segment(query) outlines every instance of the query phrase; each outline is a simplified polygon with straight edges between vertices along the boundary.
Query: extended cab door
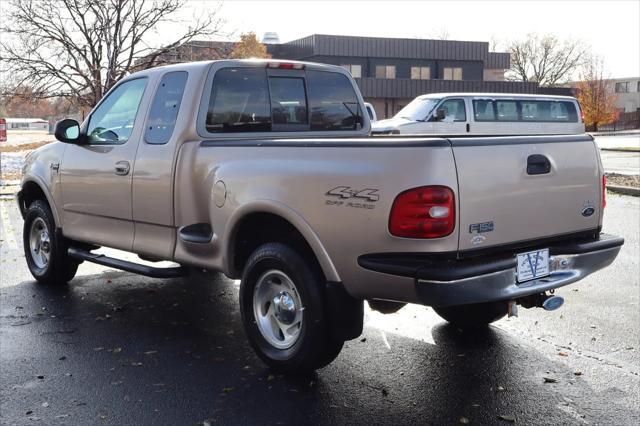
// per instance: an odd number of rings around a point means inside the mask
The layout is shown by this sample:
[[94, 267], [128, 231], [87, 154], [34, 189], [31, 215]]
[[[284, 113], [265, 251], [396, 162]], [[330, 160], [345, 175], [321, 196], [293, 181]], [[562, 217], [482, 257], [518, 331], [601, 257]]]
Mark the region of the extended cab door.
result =
[[64, 235], [70, 238], [131, 251], [134, 232], [132, 217], [132, 206], [131, 195], [133, 164], [142, 129], [140, 119], [147, 78], [137, 78], [122, 82], [111, 91], [92, 112], [84, 125], [87, 136], [87, 143], [80, 145], [68, 145], [60, 166], [63, 208], [62, 214]]

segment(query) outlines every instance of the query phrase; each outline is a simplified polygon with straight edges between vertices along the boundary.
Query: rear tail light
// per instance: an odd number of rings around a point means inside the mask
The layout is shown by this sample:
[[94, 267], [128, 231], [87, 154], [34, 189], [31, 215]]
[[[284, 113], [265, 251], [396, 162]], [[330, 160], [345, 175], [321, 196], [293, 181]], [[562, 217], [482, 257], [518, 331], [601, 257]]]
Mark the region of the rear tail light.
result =
[[603, 174], [602, 179], [602, 208], [604, 209], [606, 206], [606, 188], [607, 180], [606, 175]]
[[446, 236], [452, 233], [455, 227], [455, 199], [453, 191], [445, 186], [426, 186], [405, 191], [397, 196], [392, 207], [389, 222], [389, 230], [392, 235], [407, 238], [438, 238]]
[[283, 69], [288, 69], [301, 70], [305, 68], [305, 65], [300, 63], [277, 62], [269, 62], [267, 65], [268, 68]]

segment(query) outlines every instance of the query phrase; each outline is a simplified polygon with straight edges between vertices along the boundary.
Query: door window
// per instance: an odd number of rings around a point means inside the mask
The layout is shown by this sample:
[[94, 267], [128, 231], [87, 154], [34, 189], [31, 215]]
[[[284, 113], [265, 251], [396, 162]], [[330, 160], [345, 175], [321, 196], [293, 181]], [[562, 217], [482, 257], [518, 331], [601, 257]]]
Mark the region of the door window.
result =
[[128, 140], [132, 132], [136, 116], [147, 82], [147, 78], [138, 78], [138, 79], [126, 81], [118, 86], [103, 100], [92, 114], [89, 122], [87, 135], [90, 144], [123, 144]]
[[177, 72], [171, 72], [164, 75], [159, 84], [150, 110], [147, 125], [145, 131], [145, 141], [150, 144], [166, 144], [171, 138], [176, 122], [188, 76], [187, 72], [181, 71]]
[[443, 102], [437, 109], [445, 109], [445, 118], [441, 121], [446, 122], [455, 122], [466, 121], [465, 103], [463, 99], [450, 99]]

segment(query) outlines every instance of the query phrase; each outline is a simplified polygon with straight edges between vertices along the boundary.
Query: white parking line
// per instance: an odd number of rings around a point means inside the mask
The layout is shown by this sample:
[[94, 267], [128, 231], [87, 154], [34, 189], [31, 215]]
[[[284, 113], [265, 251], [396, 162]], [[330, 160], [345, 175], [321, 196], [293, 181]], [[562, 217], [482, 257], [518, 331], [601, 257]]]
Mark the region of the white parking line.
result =
[[14, 228], [10, 221], [9, 212], [7, 208], [8, 202], [4, 201], [0, 201], [0, 215], [2, 222], [4, 233], [2, 244], [7, 244], [9, 249], [18, 251], [19, 249], [15, 235]]

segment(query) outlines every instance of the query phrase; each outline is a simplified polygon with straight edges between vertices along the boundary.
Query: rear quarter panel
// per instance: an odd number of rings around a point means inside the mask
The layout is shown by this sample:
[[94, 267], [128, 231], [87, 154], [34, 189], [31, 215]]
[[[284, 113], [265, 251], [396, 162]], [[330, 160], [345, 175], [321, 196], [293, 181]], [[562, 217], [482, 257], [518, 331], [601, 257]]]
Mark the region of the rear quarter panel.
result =
[[[269, 210], [280, 214], [298, 228], [313, 248], [328, 279], [342, 281], [349, 292], [356, 297], [399, 298], [405, 301], [415, 301], [414, 281], [365, 270], [357, 264], [357, 257], [367, 253], [385, 252], [456, 251], [458, 241], [457, 230], [447, 237], [430, 240], [417, 240], [393, 237], [388, 232], [389, 213], [395, 197], [407, 189], [427, 185], [444, 185], [452, 188], [457, 197], [457, 179], [451, 149], [446, 141], [421, 139], [422, 146], [403, 145], [401, 138], [389, 144], [369, 140], [361, 146], [340, 146], [330, 143], [313, 146], [314, 140], [301, 140], [299, 146], [288, 146], [296, 142], [289, 139], [283, 147], [276, 141], [267, 141], [251, 146], [239, 146], [233, 143], [216, 142], [214, 146], [203, 146], [197, 141], [183, 144], [179, 157], [176, 187], [176, 223], [178, 227], [204, 222], [211, 223], [215, 235], [209, 248], [201, 249], [179, 241], [175, 256], [178, 261], [212, 267], [230, 273], [228, 251], [231, 247], [232, 226], [239, 220], [239, 215]], [[371, 189], [380, 197], [377, 201], [326, 195], [330, 190], [343, 186], [356, 191]], [[221, 183], [225, 182], [226, 194], [223, 207], [219, 207]], [[308, 239], [316, 239], [317, 245]]]

